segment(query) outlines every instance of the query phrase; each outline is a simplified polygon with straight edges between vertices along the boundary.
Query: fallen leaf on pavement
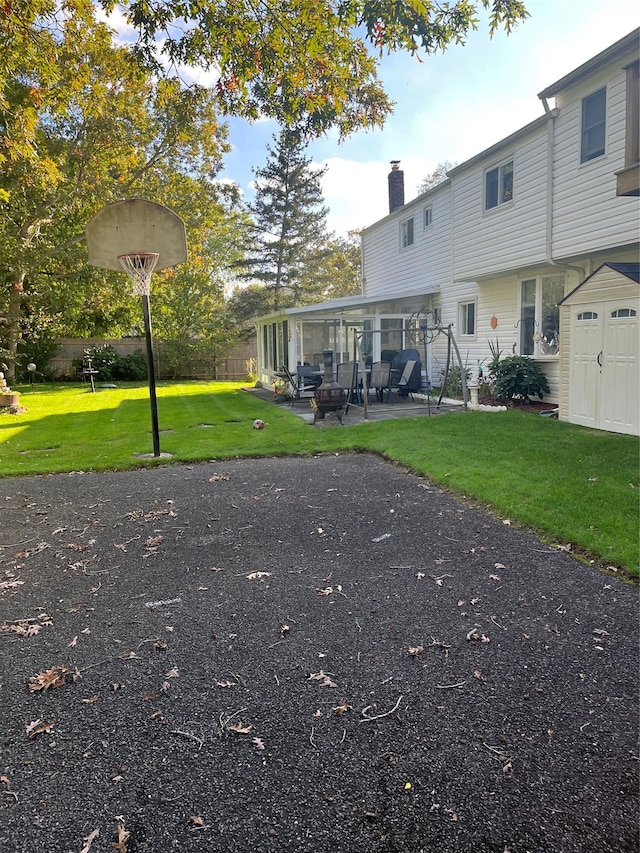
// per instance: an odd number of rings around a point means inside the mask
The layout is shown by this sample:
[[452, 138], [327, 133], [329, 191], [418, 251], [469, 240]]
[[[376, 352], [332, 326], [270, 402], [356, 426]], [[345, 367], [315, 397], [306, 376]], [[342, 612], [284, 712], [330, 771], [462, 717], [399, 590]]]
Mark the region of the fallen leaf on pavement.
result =
[[248, 580], [261, 580], [266, 577], [270, 577], [272, 574], [271, 572], [261, 571], [257, 571], [251, 573], [246, 576]]
[[62, 686], [65, 682], [65, 676], [68, 671], [66, 667], [62, 665], [54, 665], [50, 669], [30, 678], [29, 681], [29, 689], [32, 691], [45, 691], [50, 688], [54, 688]]
[[91, 846], [93, 842], [99, 835], [99, 829], [97, 828], [87, 836], [83, 838], [85, 844], [79, 853], [89, 853]]
[[331, 678], [321, 670], [319, 673], [312, 673], [308, 676], [309, 680], [315, 680], [320, 682], [320, 686], [326, 686], [332, 688], [337, 688], [337, 684], [331, 680]]
[[420, 645], [419, 645], [415, 647], [410, 647], [408, 650], [408, 654], [411, 656], [416, 656], [421, 654], [424, 650], [424, 646]]
[[117, 832], [118, 834], [118, 838], [117, 842], [111, 842], [111, 847], [116, 850], [120, 853], [127, 853], [127, 848], [126, 843], [130, 837], [130, 833], [126, 830], [123, 824], [119, 824]]
[[195, 827], [204, 827], [204, 818], [197, 816], [189, 816], [188, 821], [189, 825]]
[[252, 737], [252, 742], [258, 751], [259, 750], [264, 750], [265, 748], [263, 741], [259, 738], [258, 737], [254, 737], [253, 739]]
[[478, 632], [477, 628], [472, 628], [466, 636], [467, 641], [479, 641], [485, 643], [489, 643], [491, 639], [487, 636]]
[[47, 722], [39, 719], [29, 724], [26, 728], [26, 733], [30, 739], [35, 739], [39, 734], [52, 732], [51, 731], [54, 725], [54, 722]]
[[241, 723], [237, 723], [235, 724], [231, 724], [227, 726], [228, 729], [239, 733], [245, 734], [250, 732], [253, 727], [250, 724], [245, 726]]

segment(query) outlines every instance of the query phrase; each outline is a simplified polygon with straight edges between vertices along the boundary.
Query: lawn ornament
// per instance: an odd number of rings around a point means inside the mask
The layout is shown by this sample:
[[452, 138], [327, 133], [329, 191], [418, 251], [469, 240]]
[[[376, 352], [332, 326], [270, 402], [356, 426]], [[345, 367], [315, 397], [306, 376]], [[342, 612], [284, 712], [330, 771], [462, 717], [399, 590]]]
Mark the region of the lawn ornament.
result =
[[260, 419], [256, 419], [253, 423], [253, 428], [259, 430], [264, 429], [265, 425], [264, 421]]

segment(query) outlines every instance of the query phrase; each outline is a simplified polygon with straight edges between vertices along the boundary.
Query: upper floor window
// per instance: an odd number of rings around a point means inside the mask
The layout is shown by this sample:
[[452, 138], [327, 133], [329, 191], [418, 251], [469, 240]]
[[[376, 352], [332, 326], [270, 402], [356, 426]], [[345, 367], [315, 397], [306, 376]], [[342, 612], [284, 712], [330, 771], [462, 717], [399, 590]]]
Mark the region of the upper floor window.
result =
[[521, 281], [520, 304], [520, 343], [520, 354], [537, 357], [558, 355], [559, 350], [559, 309], [558, 302], [564, 297], [564, 275], [551, 275]]
[[582, 99], [581, 157], [581, 162], [586, 162], [604, 154], [605, 150], [606, 110], [606, 89], [604, 87], [596, 92]]
[[432, 207], [425, 207], [423, 213], [423, 227], [428, 228], [432, 224], [433, 218], [433, 214]]
[[473, 301], [463, 302], [459, 304], [459, 328], [461, 336], [474, 336], [476, 332], [476, 304], [474, 299]]
[[401, 222], [400, 227], [401, 231], [400, 235], [401, 245], [402, 249], [414, 244], [414, 219], [412, 217]]
[[513, 159], [485, 172], [485, 210], [492, 209], [513, 199]]

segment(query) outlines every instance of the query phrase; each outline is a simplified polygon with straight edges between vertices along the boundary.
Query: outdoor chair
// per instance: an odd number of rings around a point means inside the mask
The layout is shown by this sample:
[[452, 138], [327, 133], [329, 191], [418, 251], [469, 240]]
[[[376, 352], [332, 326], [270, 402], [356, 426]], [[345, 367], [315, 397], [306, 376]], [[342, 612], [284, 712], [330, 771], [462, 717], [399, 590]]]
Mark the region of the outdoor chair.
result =
[[304, 364], [306, 365], [299, 365], [297, 371], [298, 383], [306, 385], [313, 384], [314, 391], [322, 383], [322, 378], [317, 367]]
[[384, 402], [385, 393], [386, 391], [386, 401], [389, 401], [391, 389], [391, 362], [374, 362], [371, 366], [371, 370], [369, 382], [369, 390], [375, 390], [376, 398], [379, 402]]
[[361, 396], [358, 381], [358, 367], [357, 362], [351, 361], [339, 363], [337, 369], [337, 384], [347, 392], [347, 401], [351, 403], [356, 403], [361, 402]]
[[398, 381], [398, 395], [404, 397], [412, 397], [413, 392], [419, 390], [420, 384], [416, 385], [414, 376], [417, 367], [418, 377], [420, 376], [420, 361], [408, 360], [405, 364], [402, 374]]
[[298, 400], [304, 397], [313, 397], [316, 389], [316, 383], [311, 379], [297, 373], [293, 375], [284, 364], [281, 369], [281, 373], [285, 376], [287, 384], [287, 393], [289, 394], [291, 407]]

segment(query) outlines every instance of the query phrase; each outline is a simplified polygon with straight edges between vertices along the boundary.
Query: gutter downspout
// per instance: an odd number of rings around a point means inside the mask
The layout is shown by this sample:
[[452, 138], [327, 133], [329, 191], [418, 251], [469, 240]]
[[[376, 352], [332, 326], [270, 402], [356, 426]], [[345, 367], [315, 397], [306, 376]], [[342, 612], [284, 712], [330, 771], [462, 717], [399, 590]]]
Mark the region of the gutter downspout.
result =
[[556, 262], [553, 258], [553, 224], [554, 172], [554, 149], [555, 121], [558, 115], [558, 109], [550, 110], [546, 99], [542, 99], [546, 113], [550, 116], [547, 126], [547, 204], [546, 227], [546, 263], [552, 266], [577, 272], [582, 280], [587, 276], [584, 268], [573, 265]]

